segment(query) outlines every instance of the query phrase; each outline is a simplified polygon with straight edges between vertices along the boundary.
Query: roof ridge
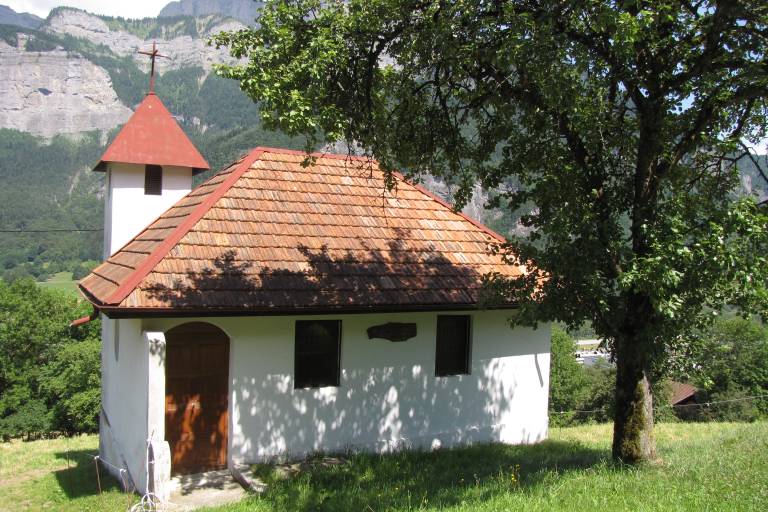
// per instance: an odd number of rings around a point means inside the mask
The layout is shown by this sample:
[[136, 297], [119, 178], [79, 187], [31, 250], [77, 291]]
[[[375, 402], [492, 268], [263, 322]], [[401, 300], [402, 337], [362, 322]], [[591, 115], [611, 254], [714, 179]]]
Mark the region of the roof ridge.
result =
[[152, 270], [210, 209], [238, 180], [265, 151], [264, 148], [257, 147], [240, 160], [237, 168], [230, 172], [222, 182], [199, 203], [173, 231], [169, 236], [162, 241], [104, 302], [106, 304], [120, 304]]
[[318, 151], [309, 153], [303, 150], [295, 150], [284, 148], [262, 146], [258, 146], [255, 150], [262, 150], [263, 152], [270, 153], [293, 155], [300, 156], [308, 156], [318, 158], [324, 158], [348, 160], [357, 160], [369, 162], [376, 164], [378, 167], [378, 161], [372, 157], [335, 153], [324, 152]]
[[[195, 187], [177, 201], [170, 207], [161, 213], [144, 227], [144, 228], [122, 246], [113, 252], [102, 264], [107, 262], [111, 258], [121, 252], [125, 251], [128, 246], [136, 242], [138, 237], [145, 233], [152, 226], [166, 215], [170, 210], [189, 197], [190, 197], [193, 192], [197, 191], [199, 187]], [[224, 171], [236, 165], [244, 159], [248, 155], [244, 155], [229, 163], [220, 170], [214, 174], [201, 184], [202, 185], [212, 180]], [[181, 215], [177, 217], [184, 217], [187, 215]]]
[[452, 212], [470, 223], [487, 234], [503, 243], [507, 242], [506, 238], [502, 235], [488, 227], [482, 223], [460, 211], [456, 211], [453, 205], [444, 200], [424, 187], [410, 181], [401, 173], [397, 171], [393, 171], [393, 174], [405, 183], [434, 201], [447, 208]]

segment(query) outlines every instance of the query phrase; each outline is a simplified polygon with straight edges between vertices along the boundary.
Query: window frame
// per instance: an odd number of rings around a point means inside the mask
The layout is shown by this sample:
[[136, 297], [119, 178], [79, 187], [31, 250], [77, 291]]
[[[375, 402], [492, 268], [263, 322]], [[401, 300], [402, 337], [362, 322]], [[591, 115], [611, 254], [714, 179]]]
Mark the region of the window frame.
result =
[[[437, 315], [435, 337], [435, 356], [434, 367], [435, 377], [448, 377], [466, 375], [471, 375], [473, 339], [473, 323], [471, 315], [460, 315], [452, 314], [450, 315]], [[439, 367], [440, 356], [439, 358], [441, 344], [440, 341], [440, 321], [447, 318], [461, 318], [466, 319], [466, 326], [465, 351], [463, 365], [460, 371], [446, 370]]]
[[[307, 389], [318, 389], [328, 387], [340, 387], [341, 365], [342, 320], [330, 319], [317, 320], [311, 319], [309, 320], [295, 320], [294, 325], [294, 353], [293, 384], [294, 390]], [[300, 354], [299, 349], [299, 341], [298, 336], [300, 331], [299, 324], [320, 323], [327, 322], [337, 323], [338, 336], [336, 342], [335, 373], [329, 384], [324, 381], [318, 384], [309, 382], [305, 379], [300, 380], [297, 371], [299, 367], [299, 358], [307, 353]]]
[[[162, 166], [150, 164], [145, 164], [144, 189], [144, 195], [161, 196], [163, 188], [163, 170]], [[153, 187], [154, 186], [158, 187], [156, 191]], [[156, 177], [153, 177], [153, 173], [156, 173]]]

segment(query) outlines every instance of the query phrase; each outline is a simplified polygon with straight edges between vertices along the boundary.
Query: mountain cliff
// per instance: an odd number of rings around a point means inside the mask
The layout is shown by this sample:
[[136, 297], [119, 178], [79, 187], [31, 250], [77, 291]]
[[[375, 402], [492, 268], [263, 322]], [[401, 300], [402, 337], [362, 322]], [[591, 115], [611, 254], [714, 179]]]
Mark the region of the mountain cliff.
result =
[[253, 25], [258, 14], [258, 10], [263, 6], [263, 2], [251, 0], [179, 0], [168, 3], [159, 13], [159, 17], [192, 16], [198, 17], [213, 14], [220, 14], [231, 17], [247, 25]]
[[[165, 58], [157, 59], [157, 69], [160, 76], [170, 75], [169, 81], [177, 80], [174, 74], [193, 75], [185, 94], [193, 96], [204, 86], [215, 62], [232, 62], [227, 53], [206, 44], [206, 38], [222, 30], [235, 30], [245, 26], [234, 19], [215, 14], [199, 18], [183, 17], [162, 19], [126, 20], [95, 15], [73, 8], [56, 8], [36, 30], [18, 26], [0, 26], [0, 67], [5, 71], [0, 80], [0, 128], [16, 129], [49, 138], [57, 134], [77, 134], [93, 130], [107, 131], [126, 121], [132, 107], [139, 102], [146, 89], [149, 61], [137, 51], [157, 42]], [[193, 118], [202, 119], [198, 112], [183, 112]], [[244, 98], [233, 86], [233, 92]]]
[[0, 80], [0, 127], [20, 130], [48, 138], [64, 133], [73, 134], [91, 130], [109, 130], [126, 121], [132, 111], [118, 99], [107, 71], [81, 56], [68, 54], [63, 48], [45, 52], [32, 52], [23, 50], [23, 37], [15, 47], [0, 39], [0, 67], [3, 71], [3, 76]]
[[202, 67], [208, 74], [212, 69], [212, 64], [216, 62], [231, 62], [232, 60], [225, 49], [217, 49], [206, 44], [207, 38], [218, 32], [236, 30], [244, 28], [243, 24], [231, 18], [216, 14], [211, 14], [200, 17], [179, 17], [161, 20], [150, 18], [139, 20], [128, 20], [94, 15], [87, 12], [70, 8], [58, 8], [53, 10], [41, 28], [42, 32], [82, 39], [96, 45], [102, 45], [109, 49], [114, 55], [132, 58], [142, 70], [148, 71], [148, 58], [136, 52], [140, 49], [150, 47], [153, 41], [157, 42], [166, 58], [158, 59], [156, 68], [160, 74], [169, 70], [190, 67]]

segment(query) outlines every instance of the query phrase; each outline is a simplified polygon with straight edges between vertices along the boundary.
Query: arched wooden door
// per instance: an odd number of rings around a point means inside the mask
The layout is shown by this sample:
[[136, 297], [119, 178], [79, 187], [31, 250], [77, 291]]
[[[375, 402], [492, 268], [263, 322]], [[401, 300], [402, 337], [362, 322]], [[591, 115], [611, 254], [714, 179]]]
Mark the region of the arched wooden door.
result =
[[170, 446], [172, 465], [172, 474], [193, 473], [208, 470], [225, 468], [227, 463], [229, 359], [229, 337], [216, 326], [202, 322], [192, 322], [175, 327], [166, 333], [166, 390], [165, 413], [165, 438]]

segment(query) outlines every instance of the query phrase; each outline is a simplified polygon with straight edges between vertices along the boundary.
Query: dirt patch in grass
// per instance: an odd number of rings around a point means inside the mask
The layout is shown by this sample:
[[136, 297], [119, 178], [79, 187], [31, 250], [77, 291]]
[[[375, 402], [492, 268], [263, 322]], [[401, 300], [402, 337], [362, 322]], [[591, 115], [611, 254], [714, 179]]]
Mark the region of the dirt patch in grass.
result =
[[16, 485], [20, 485], [30, 480], [50, 474], [49, 469], [36, 469], [10, 475], [4, 476], [2, 480], [0, 480], [0, 489], [6, 487], [11, 487]]

